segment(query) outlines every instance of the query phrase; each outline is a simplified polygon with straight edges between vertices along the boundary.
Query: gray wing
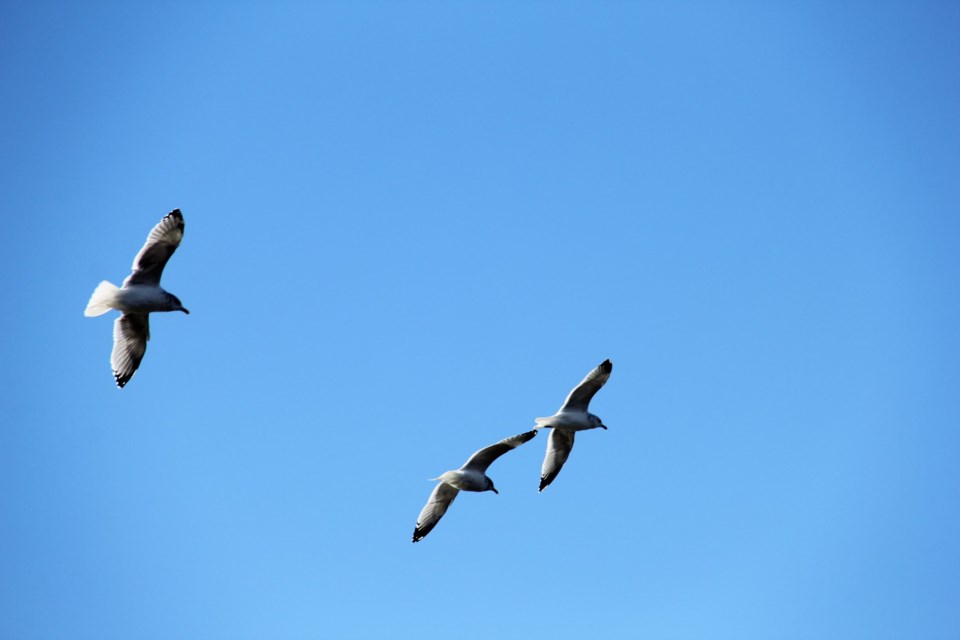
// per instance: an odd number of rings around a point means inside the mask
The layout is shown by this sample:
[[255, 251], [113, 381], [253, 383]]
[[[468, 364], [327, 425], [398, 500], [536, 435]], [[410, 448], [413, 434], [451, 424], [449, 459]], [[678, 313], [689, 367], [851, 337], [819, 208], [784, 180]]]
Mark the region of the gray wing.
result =
[[533, 439], [537, 435], [537, 430], [532, 430], [521, 434], [507, 438], [493, 445], [489, 446], [474, 453], [461, 468], [461, 470], [472, 469], [484, 473], [491, 463], [507, 452]]
[[415, 543], [424, 538], [437, 524], [459, 493], [458, 489], [444, 482], [440, 482], [434, 489], [418, 517], [412, 540]]
[[124, 286], [138, 284], [147, 284], [158, 285], [165, 265], [180, 243], [184, 232], [184, 222], [180, 209], [174, 209], [157, 224], [151, 231], [144, 245], [133, 261], [133, 271], [124, 281]]
[[598, 390], [606, 383], [610, 376], [612, 369], [612, 362], [608, 359], [591, 371], [569, 394], [560, 410], [561, 411], [568, 410], [587, 411], [589, 403]]
[[144, 355], [149, 337], [149, 325], [148, 314], [126, 313], [115, 320], [114, 327], [114, 345], [111, 358], [111, 364], [118, 387], [123, 388], [136, 372]]
[[543, 491], [556, 478], [573, 448], [575, 432], [570, 432], [552, 429], [544, 461], [542, 467], [539, 491]]

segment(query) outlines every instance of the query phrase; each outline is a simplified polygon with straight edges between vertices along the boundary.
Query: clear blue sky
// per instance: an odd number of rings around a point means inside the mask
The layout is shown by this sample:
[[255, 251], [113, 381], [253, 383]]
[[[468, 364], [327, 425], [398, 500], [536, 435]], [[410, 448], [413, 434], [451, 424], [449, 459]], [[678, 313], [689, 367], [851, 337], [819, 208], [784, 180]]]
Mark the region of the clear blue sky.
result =
[[[945, 2], [648, 3], [528, 2], [222, 3], [4, 2], [0, 7], [0, 203], [4, 212], [0, 459], [0, 639], [388, 638], [953, 639], [960, 637], [960, 36], [960, 4]], [[500, 493], [464, 494], [422, 544], [410, 544], [414, 523], [436, 477], [481, 447], [522, 431], [556, 410], [571, 387], [606, 357], [616, 367], [591, 407], [611, 429], [581, 434], [564, 472], [543, 494], [536, 493], [546, 433], [490, 467]], [[120, 283], [152, 225], [175, 206], [185, 213], [186, 235], [163, 280], [192, 313], [155, 315], [147, 358], [126, 389], [115, 389], [109, 366], [112, 318], [83, 318], [87, 298], [101, 278]]]

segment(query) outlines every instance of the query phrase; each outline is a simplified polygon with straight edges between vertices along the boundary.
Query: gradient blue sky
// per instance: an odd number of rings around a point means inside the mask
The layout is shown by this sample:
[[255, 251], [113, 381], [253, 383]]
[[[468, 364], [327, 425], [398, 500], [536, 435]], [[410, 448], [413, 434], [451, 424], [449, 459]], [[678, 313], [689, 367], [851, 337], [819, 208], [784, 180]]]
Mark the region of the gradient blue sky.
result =
[[[960, 4], [944, 2], [646, 3], [528, 2], [220, 3], [6, 2], [0, 4], [0, 201], [4, 214], [0, 462], [0, 633], [3, 639], [380, 638], [954, 639], [960, 636], [960, 299]], [[428, 538], [414, 546], [409, 537], [435, 477], [484, 445], [526, 430], [594, 366], [609, 356], [615, 371], [592, 405], [611, 430], [582, 434], [564, 471], [543, 495], [536, 492], [546, 434], [498, 461], [489, 471], [502, 494], [463, 494]], [[147, 358], [126, 389], [115, 389], [109, 367], [112, 317], [84, 318], [83, 306], [101, 278], [120, 283], [150, 228], [174, 206], [186, 216], [186, 236], [163, 281], [193, 313], [154, 316]]]

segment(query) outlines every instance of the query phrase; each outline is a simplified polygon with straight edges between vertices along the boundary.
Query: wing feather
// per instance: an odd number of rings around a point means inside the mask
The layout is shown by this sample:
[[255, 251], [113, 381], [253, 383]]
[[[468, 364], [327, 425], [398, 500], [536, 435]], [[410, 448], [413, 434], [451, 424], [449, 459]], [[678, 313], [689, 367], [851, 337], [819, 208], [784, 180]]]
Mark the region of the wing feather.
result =
[[458, 489], [444, 482], [440, 482], [433, 490], [426, 504], [419, 514], [413, 536], [414, 543], [424, 538], [437, 524], [459, 493]]
[[111, 357], [111, 364], [118, 387], [123, 388], [132, 377], [138, 368], [144, 356], [149, 338], [149, 314], [125, 313], [114, 322], [114, 345]]
[[537, 430], [533, 430], [507, 438], [493, 445], [484, 448], [474, 453], [461, 468], [463, 470], [472, 469], [484, 473], [491, 463], [507, 452], [533, 439], [537, 435]]
[[179, 209], [174, 209], [161, 220], [151, 231], [145, 243], [133, 261], [132, 272], [124, 282], [124, 286], [138, 284], [147, 284], [158, 285], [164, 268], [166, 264], [181, 242], [184, 232], [184, 219]]
[[590, 401], [597, 392], [608, 380], [612, 371], [612, 362], [608, 359], [591, 371], [569, 394], [560, 410], [561, 412], [566, 410], [583, 411], [587, 411]]
[[539, 491], [543, 491], [556, 478], [570, 454], [573, 447], [575, 432], [552, 429], [544, 461], [542, 467]]

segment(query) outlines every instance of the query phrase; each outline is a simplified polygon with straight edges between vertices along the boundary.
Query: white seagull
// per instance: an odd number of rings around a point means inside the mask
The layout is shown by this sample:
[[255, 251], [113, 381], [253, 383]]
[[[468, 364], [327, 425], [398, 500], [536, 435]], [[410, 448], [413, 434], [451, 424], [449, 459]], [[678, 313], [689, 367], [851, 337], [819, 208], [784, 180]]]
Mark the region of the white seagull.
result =
[[448, 471], [433, 479], [440, 481], [431, 494], [428, 501], [419, 514], [413, 536], [414, 544], [422, 539], [434, 528], [458, 494], [460, 490], [477, 492], [492, 491], [498, 494], [493, 482], [485, 473], [490, 464], [505, 453], [533, 439], [537, 433], [536, 429], [531, 431], [504, 439], [497, 443], [475, 452], [460, 469]]
[[189, 314], [178, 298], [160, 287], [160, 278], [165, 265], [180, 243], [184, 232], [184, 222], [180, 209], [174, 209], [153, 228], [144, 245], [133, 261], [133, 270], [120, 288], [107, 281], [102, 281], [96, 288], [83, 314], [89, 317], [102, 315], [111, 309], [119, 310], [122, 314], [114, 323], [114, 345], [111, 357], [111, 363], [117, 386], [123, 388], [135, 373], [144, 355], [149, 337], [149, 313], [160, 311], [182, 311]]
[[609, 378], [612, 370], [612, 362], [608, 359], [591, 371], [570, 393], [557, 413], [553, 416], [536, 418], [536, 429], [545, 428], [552, 428], [542, 469], [539, 488], [541, 492], [556, 478], [573, 448], [575, 432], [599, 427], [607, 429], [599, 417], [588, 412], [588, 403]]

